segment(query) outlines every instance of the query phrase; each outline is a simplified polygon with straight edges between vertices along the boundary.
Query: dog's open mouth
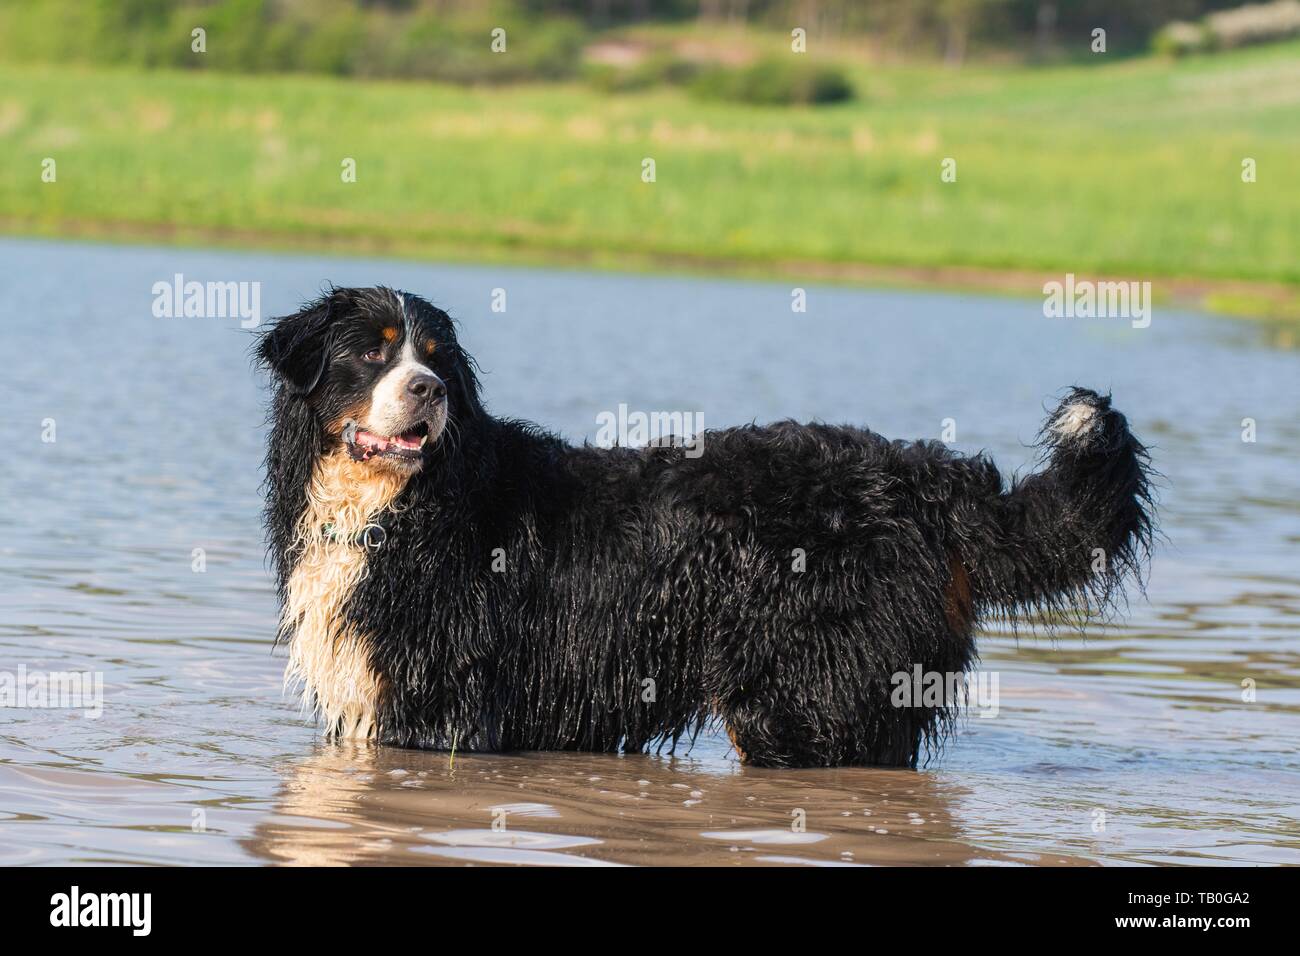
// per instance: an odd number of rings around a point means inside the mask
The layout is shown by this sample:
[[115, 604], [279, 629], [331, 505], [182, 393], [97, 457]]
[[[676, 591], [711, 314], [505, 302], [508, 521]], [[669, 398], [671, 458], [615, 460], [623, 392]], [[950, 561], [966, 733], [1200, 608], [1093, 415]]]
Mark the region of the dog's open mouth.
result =
[[348, 420], [345, 425], [341, 436], [353, 460], [363, 461], [377, 457], [411, 461], [420, 459], [423, 448], [429, 437], [429, 426], [427, 422], [421, 422], [398, 435], [386, 436], [376, 434], [360, 427], [356, 421]]

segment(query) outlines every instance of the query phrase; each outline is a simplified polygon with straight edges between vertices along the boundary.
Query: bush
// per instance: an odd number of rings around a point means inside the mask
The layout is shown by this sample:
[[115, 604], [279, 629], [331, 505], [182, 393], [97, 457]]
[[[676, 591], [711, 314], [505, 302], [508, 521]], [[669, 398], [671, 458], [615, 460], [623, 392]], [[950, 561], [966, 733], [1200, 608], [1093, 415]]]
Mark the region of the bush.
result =
[[356, 71], [358, 64], [358, 40], [361, 24], [352, 17], [329, 19], [315, 28], [304, 32], [295, 51], [295, 63], [298, 69], [307, 72], [346, 75]]
[[655, 54], [630, 67], [620, 67], [605, 63], [589, 63], [584, 70], [587, 81], [595, 88], [607, 92], [622, 92], [645, 89], [661, 85], [682, 86], [691, 82], [699, 73], [698, 64], [666, 54]]
[[1217, 49], [1225, 49], [1257, 43], [1281, 40], [1300, 34], [1300, 0], [1279, 0], [1273, 3], [1247, 5], [1207, 15], [1201, 23], [1171, 22], [1156, 33], [1152, 41], [1152, 49], [1157, 53], [1178, 56]]
[[[83, 61], [238, 72], [301, 72], [440, 80], [469, 83], [564, 79], [576, 74], [587, 32], [575, 18], [533, 15], [517, 3], [501, 6], [504, 19], [493, 18], [465, 3], [452, 15], [441, 15], [434, 4], [364, 3], [353, 0], [316, 0], [289, 3], [276, 0], [25, 0], [21, 3], [0, 1], [0, 56], [14, 60]], [[508, 55], [496, 54], [490, 48], [492, 28], [508, 22]], [[191, 51], [191, 29], [202, 26], [208, 33], [207, 52], [198, 56]], [[50, 23], [76, 23], [76, 30], [50, 31]]]
[[526, 29], [510, 29], [506, 35], [507, 53], [494, 53], [491, 48], [492, 23], [415, 17], [375, 18], [370, 22], [370, 30], [357, 56], [356, 72], [363, 76], [437, 80], [466, 84], [565, 79], [576, 74], [586, 33], [571, 20], [530, 21]]
[[1300, 0], [1281, 0], [1273, 3], [1247, 5], [1207, 15], [1204, 22], [1213, 44], [1217, 48], [1227, 48], [1284, 39], [1300, 34]]
[[1154, 53], [1170, 56], [1182, 56], [1207, 50], [1209, 45], [1209, 38], [1206, 29], [1198, 24], [1176, 21], [1168, 24], [1156, 33], [1152, 40], [1152, 48]]
[[712, 67], [700, 73], [690, 87], [699, 97], [765, 105], [823, 104], [851, 99], [854, 94], [852, 86], [841, 70], [830, 65], [808, 65], [794, 62], [787, 58], [770, 58], [741, 68]]

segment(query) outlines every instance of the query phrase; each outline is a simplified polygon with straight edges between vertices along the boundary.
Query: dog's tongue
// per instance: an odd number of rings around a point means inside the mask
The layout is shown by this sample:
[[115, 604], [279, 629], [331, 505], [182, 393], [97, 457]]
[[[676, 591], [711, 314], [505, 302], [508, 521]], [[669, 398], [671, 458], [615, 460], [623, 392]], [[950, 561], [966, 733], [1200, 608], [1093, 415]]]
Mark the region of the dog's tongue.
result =
[[372, 453], [381, 453], [391, 447], [398, 447], [410, 449], [417, 449], [421, 447], [420, 436], [413, 431], [392, 437], [380, 436], [358, 427], [353, 434], [354, 443]]
[[359, 428], [356, 432], [356, 442], [374, 448], [380, 452], [390, 446], [412, 449], [417, 449], [421, 446], [420, 436], [413, 431], [390, 437], [379, 436]]

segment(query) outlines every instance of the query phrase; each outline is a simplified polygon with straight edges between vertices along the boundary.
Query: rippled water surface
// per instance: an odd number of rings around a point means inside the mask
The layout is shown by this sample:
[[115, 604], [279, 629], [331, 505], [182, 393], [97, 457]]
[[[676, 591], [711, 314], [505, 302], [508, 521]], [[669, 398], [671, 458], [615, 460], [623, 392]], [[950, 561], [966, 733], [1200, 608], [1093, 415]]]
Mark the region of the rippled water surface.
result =
[[[1158, 310], [1148, 330], [1121, 321], [1044, 320], [1039, 302], [809, 287], [808, 313], [791, 315], [788, 285], [0, 241], [0, 332], [6, 459], [0, 515], [0, 674], [87, 671], [103, 675], [102, 715], [36, 707], [0, 709], [0, 863], [805, 864], [1300, 863], [1300, 354], [1272, 349], [1252, 324]], [[1114, 624], [1056, 638], [983, 634], [983, 667], [1000, 678], [997, 716], [969, 716], [954, 741], [923, 770], [772, 771], [739, 767], [725, 739], [706, 735], [670, 756], [427, 753], [324, 745], [281, 686], [283, 654], [271, 650], [276, 608], [258, 527], [265, 388], [248, 363], [249, 334], [232, 319], [155, 319], [151, 286], [180, 272], [188, 279], [261, 281], [263, 314], [286, 313], [325, 284], [392, 284], [426, 295], [461, 319], [463, 341], [483, 364], [486, 395], [495, 413], [535, 419], [576, 440], [595, 436], [597, 413], [613, 408], [702, 410], [707, 427], [783, 417], [857, 422], [894, 437], [936, 437], [951, 417], [961, 450], [988, 449], [1008, 472], [1032, 463], [1031, 442], [1051, 395], [1072, 382], [1111, 389], [1162, 470], [1163, 543], [1147, 589]], [[507, 312], [490, 311], [495, 288], [507, 290]], [[1245, 418], [1254, 419], [1257, 441], [1241, 440]]]

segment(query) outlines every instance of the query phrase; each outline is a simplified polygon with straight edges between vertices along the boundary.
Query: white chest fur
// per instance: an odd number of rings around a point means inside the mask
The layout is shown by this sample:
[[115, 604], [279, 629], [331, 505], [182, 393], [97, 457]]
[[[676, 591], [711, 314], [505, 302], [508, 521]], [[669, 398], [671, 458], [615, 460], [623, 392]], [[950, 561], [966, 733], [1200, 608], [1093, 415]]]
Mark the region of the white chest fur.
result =
[[371, 663], [370, 637], [343, 618], [347, 602], [367, 570], [366, 549], [359, 539], [367, 526], [390, 505], [402, 488], [405, 480], [373, 469], [339, 452], [319, 461], [307, 490], [307, 505], [300, 519], [295, 550], [297, 555], [281, 617], [281, 630], [289, 642], [290, 654], [285, 676], [286, 687], [302, 690], [305, 702], [323, 721], [326, 734], [349, 738], [369, 738], [376, 734], [375, 714], [383, 686]]

